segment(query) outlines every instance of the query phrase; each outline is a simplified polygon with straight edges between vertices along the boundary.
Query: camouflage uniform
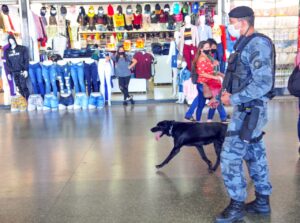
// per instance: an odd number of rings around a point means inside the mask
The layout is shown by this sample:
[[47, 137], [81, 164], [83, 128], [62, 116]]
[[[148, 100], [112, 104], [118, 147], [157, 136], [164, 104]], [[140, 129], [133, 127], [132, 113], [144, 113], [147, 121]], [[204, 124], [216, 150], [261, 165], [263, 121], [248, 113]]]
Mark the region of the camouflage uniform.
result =
[[[241, 129], [243, 121], [242, 114], [238, 109], [238, 105], [249, 102], [255, 99], [263, 100], [263, 105], [259, 106], [259, 119], [252, 136], [254, 138], [260, 136], [262, 132], [262, 128], [267, 124], [267, 103], [269, 99], [263, 95], [270, 91], [272, 87], [273, 79], [272, 71], [273, 67], [272, 59], [272, 45], [267, 39], [260, 37], [254, 37], [245, 47], [241, 53], [241, 59], [243, 70], [238, 70], [244, 78], [252, 74], [252, 78], [249, 84], [239, 92], [232, 95], [230, 99], [232, 105], [234, 106], [234, 110], [231, 121], [228, 127], [228, 131], [237, 131]], [[262, 140], [257, 143], [249, 144], [241, 140], [238, 135], [235, 136], [226, 137], [221, 155], [221, 163], [222, 173], [225, 185], [231, 198], [237, 201], [245, 201], [247, 196], [246, 188], [247, 184], [243, 168], [243, 160], [246, 161], [249, 173], [254, 182], [256, 191], [261, 194], [270, 196], [272, 187], [269, 181], [269, 173], [266, 156], [265, 146]]]

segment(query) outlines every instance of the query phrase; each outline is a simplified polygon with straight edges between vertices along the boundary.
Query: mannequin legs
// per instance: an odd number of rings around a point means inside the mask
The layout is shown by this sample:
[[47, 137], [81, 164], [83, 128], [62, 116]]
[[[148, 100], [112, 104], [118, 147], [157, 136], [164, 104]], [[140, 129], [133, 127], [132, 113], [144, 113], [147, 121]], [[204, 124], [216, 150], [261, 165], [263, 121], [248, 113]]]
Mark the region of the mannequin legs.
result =
[[172, 68], [173, 74], [173, 97], [176, 97], [177, 93], [177, 83], [178, 69], [176, 68]]
[[[104, 75], [100, 75], [100, 90], [102, 95], [105, 99], [106, 100], [107, 100], [109, 107], [111, 104], [111, 85], [110, 74], [105, 73]], [[106, 82], [107, 92], [107, 98], [105, 98], [105, 84]]]

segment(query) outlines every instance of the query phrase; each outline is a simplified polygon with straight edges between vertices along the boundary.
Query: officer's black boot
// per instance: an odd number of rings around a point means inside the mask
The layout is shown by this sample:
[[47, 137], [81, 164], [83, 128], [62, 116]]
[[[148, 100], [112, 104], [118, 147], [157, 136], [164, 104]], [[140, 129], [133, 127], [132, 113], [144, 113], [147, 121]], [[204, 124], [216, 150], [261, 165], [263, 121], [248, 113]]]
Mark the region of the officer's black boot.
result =
[[219, 216], [216, 217], [215, 223], [232, 223], [237, 221], [242, 220], [245, 215], [245, 213], [244, 209], [245, 205], [244, 202], [241, 202], [231, 199], [230, 203]]
[[264, 195], [260, 194], [257, 192], [255, 192], [256, 198], [255, 200], [247, 204], [246, 204], [245, 208], [246, 212], [251, 213], [260, 214], [268, 215], [271, 211], [269, 200], [269, 195]]

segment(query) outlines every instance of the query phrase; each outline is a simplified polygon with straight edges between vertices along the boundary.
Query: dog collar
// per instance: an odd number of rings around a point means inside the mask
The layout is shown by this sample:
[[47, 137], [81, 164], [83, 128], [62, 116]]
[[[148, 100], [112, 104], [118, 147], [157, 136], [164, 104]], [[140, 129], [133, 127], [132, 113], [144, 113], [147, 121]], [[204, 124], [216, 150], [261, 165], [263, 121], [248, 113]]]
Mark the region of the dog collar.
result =
[[172, 135], [173, 125], [170, 127], [169, 134], [170, 135]]

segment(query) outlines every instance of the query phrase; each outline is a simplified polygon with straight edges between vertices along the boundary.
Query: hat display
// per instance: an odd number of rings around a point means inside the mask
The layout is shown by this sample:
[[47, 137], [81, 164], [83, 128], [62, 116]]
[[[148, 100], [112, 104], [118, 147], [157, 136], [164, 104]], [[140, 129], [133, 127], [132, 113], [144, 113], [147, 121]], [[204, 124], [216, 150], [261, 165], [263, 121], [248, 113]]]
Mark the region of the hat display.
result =
[[67, 8], [65, 6], [61, 6], [60, 11], [60, 12], [62, 16], [66, 16], [67, 12]]

